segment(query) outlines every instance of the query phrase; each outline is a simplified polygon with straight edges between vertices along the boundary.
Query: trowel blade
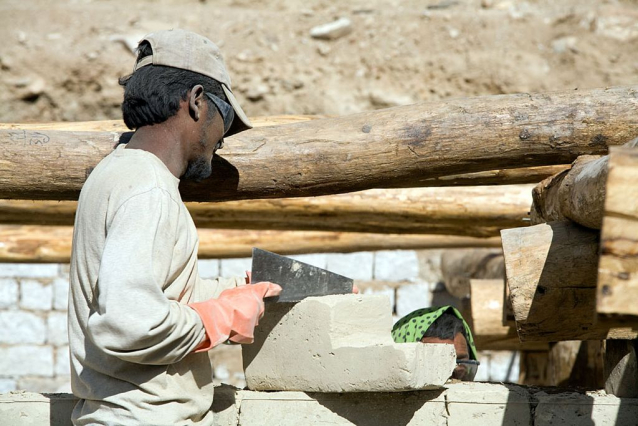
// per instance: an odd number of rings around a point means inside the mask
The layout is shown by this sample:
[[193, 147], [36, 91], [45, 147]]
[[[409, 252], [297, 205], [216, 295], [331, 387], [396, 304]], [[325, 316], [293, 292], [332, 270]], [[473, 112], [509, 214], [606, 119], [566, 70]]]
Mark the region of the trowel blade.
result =
[[297, 302], [303, 300], [305, 297], [353, 293], [353, 280], [326, 270], [299, 261], [257, 248], [253, 248], [252, 255], [252, 264], [251, 281], [254, 283], [266, 281], [278, 284], [283, 288], [279, 296], [266, 300], [281, 302]]

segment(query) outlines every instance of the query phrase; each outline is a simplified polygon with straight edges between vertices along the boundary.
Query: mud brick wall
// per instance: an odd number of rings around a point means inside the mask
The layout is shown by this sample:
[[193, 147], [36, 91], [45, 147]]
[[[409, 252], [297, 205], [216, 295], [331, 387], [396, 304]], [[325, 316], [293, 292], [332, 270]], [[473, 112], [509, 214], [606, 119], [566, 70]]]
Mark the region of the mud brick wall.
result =
[[[16, 390], [39, 392], [70, 392], [68, 344], [66, 314], [68, 299], [68, 265], [56, 264], [0, 264], [0, 393]], [[440, 281], [440, 250], [422, 251], [386, 251], [343, 254], [314, 254], [294, 256], [298, 260], [354, 278], [363, 293], [385, 294], [390, 297], [396, 319], [416, 309], [426, 306], [460, 303], [446, 292]], [[519, 365], [517, 352], [480, 352], [481, 367], [476, 379], [517, 383]], [[223, 345], [209, 352], [214, 366], [215, 382], [244, 387], [240, 347]], [[199, 263], [200, 275], [205, 278], [221, 276], [243, 276], [251, 267], [251, 258], [238, 259], [204, 260]]]

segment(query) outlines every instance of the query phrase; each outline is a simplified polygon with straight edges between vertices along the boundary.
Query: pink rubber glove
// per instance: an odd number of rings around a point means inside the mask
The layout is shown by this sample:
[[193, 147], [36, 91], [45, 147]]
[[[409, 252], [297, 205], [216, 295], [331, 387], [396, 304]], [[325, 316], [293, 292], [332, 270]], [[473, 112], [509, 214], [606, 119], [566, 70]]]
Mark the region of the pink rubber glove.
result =
[[237, 343], [252, 343], [254, 339], [254, 329], [264, 312], [263, 298], [277, 296], [283, 291], [279, 285], [265, 282], [255, 284], [239, 286], [235, 288], [224, 290], [217, 299], [210, 299], [206, 301], [187, 305], [196, 311], [202, 320], [206, 332], [207, 338], [194, 352], [204, 352], [227, 340]]

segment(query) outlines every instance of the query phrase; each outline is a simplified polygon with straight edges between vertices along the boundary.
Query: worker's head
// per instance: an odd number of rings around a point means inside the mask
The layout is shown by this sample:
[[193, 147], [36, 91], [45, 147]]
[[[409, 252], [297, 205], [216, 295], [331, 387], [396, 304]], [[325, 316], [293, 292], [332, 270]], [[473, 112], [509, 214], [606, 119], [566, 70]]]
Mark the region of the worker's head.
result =
[[392, 334], [395, 342], [414, 342], [451, 344], [456, 349], [457, 365], [452, 374], [452, 378], [468, 381], [473, 380], [479, 364], [471, 332], [461, 315], [455, 308], [448, 306], [419, 309], [400, 319], [393, 327]]
[[169, 30], [149, 34], [140, 41], [136, 63], [132, 74], [119, 80], [124, 89], [124, 98], [122, 106], [124, 123], [131, 129], [163, 124], [170, 120], [170, 131], [179, 133], [189, 157], [189, 163], [183, 178], [198, 180], [208, 177], [211, 172], [211, 161], [215, 151], [223, 146], [223, 138], [252, 127], [231, 91], [230, 79], [219, 49], [208, 39], [188, 31], [180, 30]]

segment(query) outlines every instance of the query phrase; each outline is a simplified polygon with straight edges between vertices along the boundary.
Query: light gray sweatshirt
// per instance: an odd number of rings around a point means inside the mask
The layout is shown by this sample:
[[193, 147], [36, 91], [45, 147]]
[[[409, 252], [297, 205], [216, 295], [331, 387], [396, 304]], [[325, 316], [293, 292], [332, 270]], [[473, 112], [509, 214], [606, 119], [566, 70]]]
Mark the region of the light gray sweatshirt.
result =
[[241, 284], [241, 279], [204, 280], [199, 277], [197, 266], [198, 237], [195, 226], [178, 190], [179, 181], [154, 154], [121, 145], [92, 171], [81, 192], [75, 223], [70, 275], [69, 334], [73, 393], [80, 399], [73, 413], [73, 424], [180, 425], [213, 425], [211, 407], [213, 398], [212, 367], [207, 353], [192, 353], [203, 340], [205, 331], [198, 314], [186, 304], [217, 297], [222, 290]]

